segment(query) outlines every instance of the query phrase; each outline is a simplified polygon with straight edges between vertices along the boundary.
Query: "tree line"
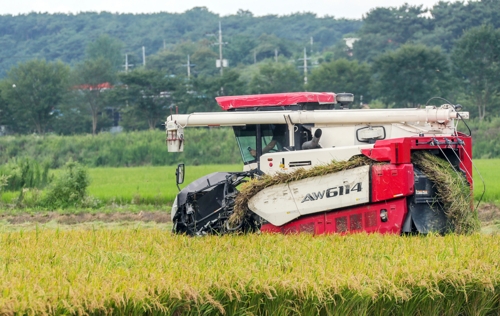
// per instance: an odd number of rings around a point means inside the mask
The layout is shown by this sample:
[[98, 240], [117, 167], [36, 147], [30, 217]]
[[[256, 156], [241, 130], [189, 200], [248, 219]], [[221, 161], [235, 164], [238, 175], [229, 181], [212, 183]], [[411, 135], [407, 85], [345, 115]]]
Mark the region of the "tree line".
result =
[[[424, 105], [434, 96], [444, 97], [454, 103], [460, 103], [479, 120], [498, 114], [500, 81], [500, 32], [495, 9], [499, 6], [496, 1], [479, 1], [466, 3], [439, 3], [426, 13], [421, 6], [404, 5], [397, 8], [378, 8], [371, 11], [364, 17], [360, 28], [343, 36], [353, 38], [351, 45], [339, 38], [333, 45], [301, 47], [289, 39], [272, 34], [262, 34], [257, 38], [247, 35], [252, 26], [253, 17], [250, 12], [239, 12], [241, 33], [230, 37], [231, 41], [223, 53], [231, 62], [221, 75], [214, 61], [220, 57], [212, 42], [205, 38], [194, 41], [189, 40], [168, 45], [146, 58], [146, 64], [131, 54], [127, 60], [129, 67], [125, 72], [123, 68], [123, 41], [109, 35], [102, 35], [87, 45], [83, 60], [73, 63], [43, 59], [35, 59], [19, 63], [11, 68], [0, 82], [0, 125], [15, 133], [52, 133], [61, 134], [96, 133], [117, 125], [129, 130], [158, 129], [169, 113], [176, 111], [183, 113], [219, 110], [214, 98], [220, 95], [232, 95], [302, 91], [326, 91], [355, 93], [355, 107], [368, 103], [371, 107], [412, 107]], [[305, 14], [269, 18], [275, 21], [304, 22], [316, 26], [326, 20]], [[200, 16], [210, 13], [205, 9], [196, 8], [188, 12]], [[302, 57], [307, 59], [308, 73], [304, 72]], [[191, 67], [188, 75], [188, 55]], [[238, 28], [236, 18], [233, 27]]]
[[369, 12], [360, 20], [351, 20], [334, 17], [333, 13], [320, 17], [312, 13], [299, 13], [282, 16], [273, 15], [255, 16], [250, 11], [240, 10], [233, 15], [221, 16], [203, 7], [196, 7], [183, 13], [129, 14], [115, 14], [107, 12], [84, 12], [76, 14], [61, 14], [33, 13], [17, 15], [0, 15], [0, 76], [17, 63], [33, 59], [60, 60], [73, 66], [85, 59], [85, 48], [103, 33], [122, 42], [120, 65], [124, 64], [124, 54], [140, 63], [142, 54], [141, 47], [146, 47], [147, 56], [157, 53], [161, 49], [170, 49], [181, 43], [197, 43], [201, 41], [213, 41], [214, 37], [206, 35], [217, 33], [219, 20], [222, 24], [225, 45], [225, 56], [233, 67], [239, 64], [252, 64], [255, 56], [258, 61], [273, 56], [276, 48], [282, 56], [299, 55], [303, 47], [308, 46], [315, 52], [344, 48], [342, 38], [349, 37], [361, 39], [355, 43], [356, 60], [369, 61], [382, 52], [394, 49], [408, 42], [420, 43], [430, 47], [439, 46], [446, 52], [450, 52], [456, 40], [463, 35], [463, 31], [484, 24], [491, 24], [495, 28], [499, 27], [500, 3], [495, 0], [440, 2], [427, 10], [419, 6], [403, 5], [399, 7], [379, 7]]

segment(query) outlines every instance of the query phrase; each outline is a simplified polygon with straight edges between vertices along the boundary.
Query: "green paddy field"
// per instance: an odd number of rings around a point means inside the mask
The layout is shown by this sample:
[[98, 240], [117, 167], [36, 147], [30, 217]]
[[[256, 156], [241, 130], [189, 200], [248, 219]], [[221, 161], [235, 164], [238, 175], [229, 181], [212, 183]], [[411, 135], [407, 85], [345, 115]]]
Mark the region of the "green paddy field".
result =
[[[90, 194], [104, 201], [110, 201], [114, 200], [126, 203], [131, 201], [135, 198], [147, 203], [155, 204], [160, 203], [168, 203], [173, 201], [178, 190], [175, 184], [175, 166], [167, 166], [163, 167], [141, 167], [119, 168], [95, 168], [89, 169], [92, 180], [89, 190]], [[479, 159], [474, 161], [476, 168], [473, 173], [475, 188], [474, 194], [476, 201], [480, 198], [483, 191], [483, 178], [486, 189], [483, 199], [484, 202], [496, 203], [500, 203], [500, 159]], [[186, 178], [184, 183], [181, 188], [197, 178], [210, 173], [220, 171], [241, 171], [243, 166], [235, 164], [233, 165], [220, 165], [186, 166]]]
[[[106, 204], [126, 205], [126, 204], [155, 206], [161, 209], [167, 208], [173, 201], [178, 191], [175, 181], [175, 166], [145, 166], [141, 167], [128, 167], [114, 168], [104, 167], [88, 169], [92, 181], [88, 190], [89, 194]], [[491, 203], [500, 203], [500, 159], [478, 159], [473, 161], [476, 167], [473, 174], [475, 187], [474, 196], [477, 202], [483, 193], [483, 188], [486, 188], [482, 202]], [[233, 164], [231, 165], [214, 165], [186, 166], [186, 179], [181, 188], [197, 178], [210, 173], [220, 171], [242, 171], [242, 165]], [[18, 192], [5, 192], [2, 197], [3, 202], [8, 202], [17, 197]]]

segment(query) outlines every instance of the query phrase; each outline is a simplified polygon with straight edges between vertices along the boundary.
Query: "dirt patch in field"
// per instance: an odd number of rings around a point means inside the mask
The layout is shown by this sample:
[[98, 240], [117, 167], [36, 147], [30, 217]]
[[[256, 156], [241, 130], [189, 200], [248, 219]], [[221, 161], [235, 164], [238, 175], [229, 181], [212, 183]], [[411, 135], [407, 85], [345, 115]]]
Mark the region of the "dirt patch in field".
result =
[[500, 207], [494, 204], [484, 203], [482, 204], [481, 204], [478, 210], [478, 215], [479, 219], [483, 224], [486, 223], [494, 222], [496, 220], [500, 220]]
[[[11, 224], [36, 223], [41, 223], [56, 222], [60, 224], [71, 225], [92, 222], [102, 222], [106, 223], [125, 222], [144, 222], [167, 223], [171, 222], [170, 213], [163, 211], [142, 211], [140, 212], [117, 212], [95, 213], [87, 213], [63, 214], [56, 212], [52, 212], [32, 214], [7, 214], [0, 215], [0, 221], [5, 221]], [[488, 225], [496, 220], [500, 220], [500, 208], [494, 204], [482, 203], [478, 210], [478, 216], [483, 226]]]
[[152, 211], [144, 212], [142, 211], [137, 213], [127, 212], [99, 213], [87, 213], [65, 214], [61, 214], [56, 212], [52, 212], [35, 214], [3, 215], [0, 216], [0, 220], [6, 221], [11, 224], [34, 223], [42, 223], [55, 222], [67, 225], [71, 225], [89, 222], [104, 222], [108, 223], [113, 222], [135, 222], [133, 221], [147, 222], [166, 223], [171, 221], [169, 213], [157, 211]]

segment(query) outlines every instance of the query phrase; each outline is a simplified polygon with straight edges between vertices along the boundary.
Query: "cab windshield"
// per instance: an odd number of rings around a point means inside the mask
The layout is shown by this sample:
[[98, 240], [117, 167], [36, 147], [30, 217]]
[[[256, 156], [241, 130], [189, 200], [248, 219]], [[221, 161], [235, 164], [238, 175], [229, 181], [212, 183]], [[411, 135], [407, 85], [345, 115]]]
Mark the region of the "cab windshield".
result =
[[[265, 125], [257, 125], [235, 126], [234, 129], [235, 135], [244, 164], [248, 164], [256, 162], [259, 156], [268, 152], [273, 152], [282, 151], [284, 146], [287, 146], [286, 141], [286, 125], [281, 125], [267, 124]], [[260, 128], [261, 153], [257, 153], [257, 129]]]

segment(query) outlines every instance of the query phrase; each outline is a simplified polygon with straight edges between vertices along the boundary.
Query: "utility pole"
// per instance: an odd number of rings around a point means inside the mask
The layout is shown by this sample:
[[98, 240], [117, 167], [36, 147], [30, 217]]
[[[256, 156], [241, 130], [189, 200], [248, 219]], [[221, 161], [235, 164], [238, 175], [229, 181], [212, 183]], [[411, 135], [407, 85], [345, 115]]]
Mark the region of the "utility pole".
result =
[[143, 66], [146, 66], [145, 50], [145, 46], [142, 46], [142, 52], [143, 62]]
[[186, 66], [187, 68], [187, 74], [189, 79], [191, 74], [190, 68], [191, 70], [191, 67], [195, 67], [196, 66], [195, 64], [191, 64], [190, 59], [190, 55], [187, 55], [187, 64], [183, 64], [182, 66]]
[[275, 49], [274, 53], [275, 51], [275, 61], [277, 64], [278, 60], [278, 49]]
[[221, 21], [219, 21], [219, 51], [221, 66], [221, 77], [223, 74], [223, 70], [224, 66], [223, 63], [222, 46], [222, 34], [221, 25]]
[[125, 72], [127, 73], [130, 67], [134, 66], [134, 64], [129, 64], [128, 58], [128, 54], [125, 54], [125, 64], [122, 66], [125, 68]]
[[221, 21], [219, 21], [219, 54], [221, 66], [220, 68], [221, 72], [221, 77], [223, 74], [224, 63], [223, 60], [222, 47], [223, 43], [222, 42], [222, 34], [221, 25]]
[[219, 45], [219, 59], [216, 63], [216, 66], [221, 68], [220, 69], [221, 77], [223, 74], [223, 68], [226, 67], [227, 67], [227, 61], [223, 59], [222, 46], [223, 45], [227, 43], [222, 42], [222, 38], [221, 21], [219, 21], [219, 26], [218, 41], [219, 42], [214, 44]]
[[311, 59], [309, 58], [307, 58], [307, 51], [305, 46], [304, 49], [304, 57], [299, 59], [304, 61], [304, 65], [301, 67], [298, 68], [304, 68], [304, 84], [307, 84], [307, 77], [308, 67], [307, 60]]
[[313, 37], [311, 36], [310, 38], [311, 54], [313, 53], [313, 46], [314, 40], [313, 42]]
[[304, 84], [307, 84], [307, 55], [306, 48], [304, 48], [304, 59], [303, 57], [304, 61]]

